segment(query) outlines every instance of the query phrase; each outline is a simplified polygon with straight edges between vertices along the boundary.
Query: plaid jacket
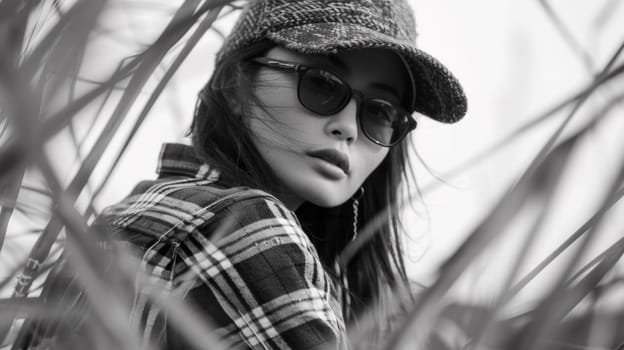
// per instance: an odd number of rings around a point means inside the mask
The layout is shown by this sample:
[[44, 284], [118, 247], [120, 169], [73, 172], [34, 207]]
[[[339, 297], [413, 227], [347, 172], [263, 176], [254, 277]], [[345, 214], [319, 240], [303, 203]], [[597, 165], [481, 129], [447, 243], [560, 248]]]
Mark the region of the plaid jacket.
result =
[[[216, 333], [235, 348], [268, 349], [309, 349], [333, 343], [339, 348], [344, 341], [345, 327], [333, 283], [321, 263], [314, 247], [302, 229], [295, 215], [274, 197], [262, 191], [239, 187], [228, 187], [220, 182], [219, 171], [199, 162], [195, 157], [191, 147], [178, 144], [165, 144], [162, 150], [157, 180], [140, 182], [128, 197], [121, 202], [106, 209], [101, 217], [113, 226], [113, 230], [140, 252], [144, 271], [168, 290], [183, 296], [217, 325]], [[145, 332], [144, 339], [152, 339], [168, 348], [184, 348], [181, 338], [168, 330], [165, 311], [156, 309], [138, 289], [131, 320]]]

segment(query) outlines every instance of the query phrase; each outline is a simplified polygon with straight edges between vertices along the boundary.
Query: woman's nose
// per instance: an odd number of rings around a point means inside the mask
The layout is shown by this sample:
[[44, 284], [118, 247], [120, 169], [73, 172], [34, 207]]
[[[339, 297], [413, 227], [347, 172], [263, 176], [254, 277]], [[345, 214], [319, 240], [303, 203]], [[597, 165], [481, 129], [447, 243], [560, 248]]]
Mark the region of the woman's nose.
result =
[[349, 144], [357, 140], [358, 134], [357, 111], [357, 101], [352, 98], [350, 102], [340, 111], [334, 115], [328, 117], [328, 121], [326, 125], [326, 132], [332, 136], [341, 140], [346, 140]]

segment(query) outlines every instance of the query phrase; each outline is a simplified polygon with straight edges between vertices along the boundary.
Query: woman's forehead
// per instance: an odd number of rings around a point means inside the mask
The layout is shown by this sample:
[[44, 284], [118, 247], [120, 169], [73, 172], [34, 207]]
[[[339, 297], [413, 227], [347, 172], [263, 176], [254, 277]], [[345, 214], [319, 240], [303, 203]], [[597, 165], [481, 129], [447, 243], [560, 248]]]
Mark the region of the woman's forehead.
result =
[[351, 78], [356, 80], [361, 79], [365, 79], [365, 84], [374, 87], [385, 87], [394, 91], [399, 96], [403, 96], [408, 89], [409, 83], [407, 70], [403, 62], [395, 52], [387, 50], [377, 49], [359, 49], [361, 50], [344, 51], [333, 56], [335, 61], [339, 61], [346, 68], [347, 72]]
[[339, 74], [354, 84], [373, 88], [384, 87], [395, 92], [399, 97], [403, 97], [405, 93], [409, 88], [409, 81], [407, 69], [397, 53], [388, 50], [378, 49], [362, 49], [341, 51], [335, 54], [329, 55], [308, 55], [299, 53], [280, 47], [276, 47], [269, 51], [268, 56], [275, 58], [283, 59], [304, 64], [327, 69]]

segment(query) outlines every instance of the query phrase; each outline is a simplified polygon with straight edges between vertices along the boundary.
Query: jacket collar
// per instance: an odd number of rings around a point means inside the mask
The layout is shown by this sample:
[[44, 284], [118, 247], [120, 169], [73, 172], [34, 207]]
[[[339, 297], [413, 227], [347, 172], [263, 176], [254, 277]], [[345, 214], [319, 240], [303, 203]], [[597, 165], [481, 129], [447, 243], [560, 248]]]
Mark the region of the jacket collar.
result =
[[175, 143], [164, 143], [161, 149], [158, 163], [157, 172], [160, 178], [168, 176], [188, 176], [196, 178], [203, 178], [218, 181], [220, 176], [219, 170], [203, 162], [197, 157], [193, 147], [187, 145]]

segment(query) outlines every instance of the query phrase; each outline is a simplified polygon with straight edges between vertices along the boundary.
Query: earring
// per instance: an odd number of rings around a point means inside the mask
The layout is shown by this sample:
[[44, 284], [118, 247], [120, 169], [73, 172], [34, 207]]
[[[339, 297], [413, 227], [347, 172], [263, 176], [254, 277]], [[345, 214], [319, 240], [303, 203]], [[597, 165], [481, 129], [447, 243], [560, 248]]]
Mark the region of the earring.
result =
[[[349, 282], [347, 275], [347, 267], [341, 268], [340, 267], [337, 259], [335, 265], [335, 269], [339, 278], [341, 282], [341, 292], [340, 292], [342, 300], [341, 305], [342, 303], [343, 314], [346, 322], [350, 320], [351, 310], [351, 300]], [[357, 236], [358, 224], [358, 217], [359, 199], [361, 199], [364, 194], [364, 190], [361, 186], [356, 193], [351, 197], [352, 201], [353, 217], [353, 234], [351, 241], [355, 240]]]
[[352, 199], [353, 203], [352, 202], [353, 214], [353, 234], [352, 236], [351, 241], [355, 240], [357, 236], [358, 224], [359, 200], [364, 194], [364, 188], [360, 187], [357, 192], [353, 195]]

